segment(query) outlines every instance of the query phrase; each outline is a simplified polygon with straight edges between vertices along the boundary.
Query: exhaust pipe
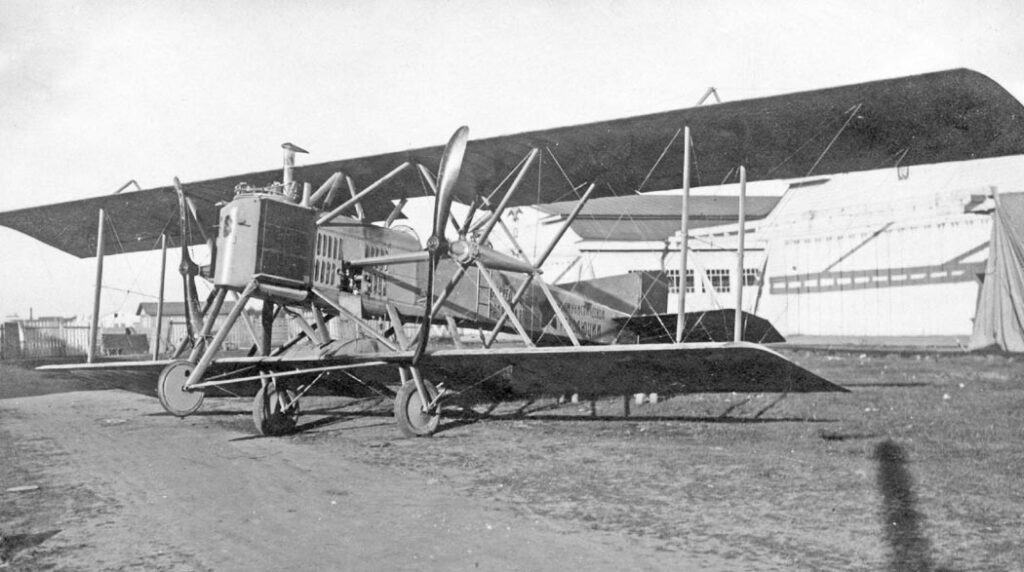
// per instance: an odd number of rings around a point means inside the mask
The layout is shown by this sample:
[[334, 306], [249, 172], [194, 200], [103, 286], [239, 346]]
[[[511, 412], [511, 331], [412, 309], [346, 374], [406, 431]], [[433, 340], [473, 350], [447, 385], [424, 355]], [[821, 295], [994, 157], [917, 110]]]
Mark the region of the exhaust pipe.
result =
[[307, 151], [289, 142], [285, 142], [281, 146], [284, 151], [283, 160], [283, 177], [282, 182], [285, 194], [294, 202], [298, 202], [298, 195], [294, 187], [294, 177], [295, 155], [297, 153], [309, 154]]

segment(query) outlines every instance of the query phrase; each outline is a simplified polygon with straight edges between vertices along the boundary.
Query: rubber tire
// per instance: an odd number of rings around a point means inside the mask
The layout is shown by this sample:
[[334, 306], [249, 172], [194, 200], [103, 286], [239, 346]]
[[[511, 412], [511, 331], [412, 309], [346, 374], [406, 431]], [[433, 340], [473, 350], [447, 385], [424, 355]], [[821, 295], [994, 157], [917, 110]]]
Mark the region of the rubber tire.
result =
[[[257, 433], [266, 436], [279, 436], [294, 432], [300, 412], [298, 403], [294, 403], [291, 409], [287, 414], [277, 410], [279, 406], [278, 393], [283, 390], [276, 388], [276, 384], [268, 383], [258, 391], [253, 401], [252, 416]], [[283, 389], [286, 401], [290, 403], [295, 399], [295, 393], [288, 389]]]
[[195, 365], [187, 360], [175, 360], [163, 368], [158, 377], [157, 384], [157, 393], [160, 403], [167, 412], [178, 417], [185, 417], [191, 415], [201, 407], [205, 395], [204, 391], [184, 392], [179, 388], [184, 384]]
[[[440, 413], [436, 412], [432, 415], [422, 413], [420, 409], [422, 405], [419, 394], [416, 389], [416, 385], [411, 380], [399, 389], [396, 395], [394, 406], [394, 413], [399, 430], [408, 438], [433, 436], [439, 426], [440, 418]], [[424, 380], [424, 387], [432, 401], [438, 394], [437, 390], [429, 381]]]

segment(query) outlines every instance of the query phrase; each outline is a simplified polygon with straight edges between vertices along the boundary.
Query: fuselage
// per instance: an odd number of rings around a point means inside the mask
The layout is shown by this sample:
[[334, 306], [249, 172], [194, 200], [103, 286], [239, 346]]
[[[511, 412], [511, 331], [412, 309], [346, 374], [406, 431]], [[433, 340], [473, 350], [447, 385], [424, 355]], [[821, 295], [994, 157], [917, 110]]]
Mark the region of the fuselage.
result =
[[[421, 320], [425, 311], [429, 261], [418, 261], [362, 267], [351, 266], [352, 261], [423, 251], [419, 238], [408, 228], [386, 228], [341, 215], [318, 227], [315, 223], [318, 212], [278, 196], [257, 193], [241, 195], [221, 208], [214, 283], [241, 291], [252, 279], [301, 292], [314, 290], [330, 299], [343, 301], [350, 310], [356, 303], [363, 318], [387, 318], [389, 303], [404, 320]], [[506, 314], [496, 291], [508, 303], [529, 277], [516, 272], [488, 271], [495, 288], [491, 288], [479, 267], [468, 265], [433, 319], [442, 324], [449, 316], [462, 326], [491, 330]], [[629, 342], [619, 338], [620, 325], [615, 319], [626, 315], [562, 288], [547, 286], [582, 343]], [[527, 334], [535, 343], [563, 343], [570, 338], [541, 287], [532, 280], [513, 311]], [[434, 296], [445, 290], [461, 268], [461, 263], [442, 257], [434, 274]], [[501, 331], [516, 332], [511, 322], [506, 320]], [[320, 305], [327, 313], [334, 313], [329, 306]]]

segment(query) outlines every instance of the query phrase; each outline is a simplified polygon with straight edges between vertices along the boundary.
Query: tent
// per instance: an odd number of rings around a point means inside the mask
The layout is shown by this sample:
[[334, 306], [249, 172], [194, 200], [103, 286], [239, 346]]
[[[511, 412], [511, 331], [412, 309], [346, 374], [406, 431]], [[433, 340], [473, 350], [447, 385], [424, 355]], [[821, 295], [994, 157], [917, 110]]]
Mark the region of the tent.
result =
[[971, 350], [996, 346], [1007, 352], [1024, 352], [1024, 193], [996, 194], [989, 254], [984, 280], [980, 293], [970, 345]]

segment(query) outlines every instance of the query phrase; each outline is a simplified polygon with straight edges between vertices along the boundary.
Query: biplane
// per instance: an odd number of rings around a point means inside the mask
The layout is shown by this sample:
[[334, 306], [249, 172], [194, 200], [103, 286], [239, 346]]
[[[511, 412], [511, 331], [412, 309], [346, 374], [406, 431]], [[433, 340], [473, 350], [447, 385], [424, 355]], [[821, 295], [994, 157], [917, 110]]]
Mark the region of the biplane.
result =
[[[180, 417], [198, 411], [208, 390], [246, 383], [256, 388], [252, 414], [259, 434], [282, 434], [296, 428], [302, 398], [319, 385], [337, 391], [370, 388], [393, 395], [398, 428], [409, 437], [435, 433], [446, 401], [475, 387], [510, 396], [578, 393], [594, 397], [646, 393], [845, 391], [764, 346], [746, 341], [683, 343], [683, 338], [643, 343], [637, 329], [650, 323], [543, 280], [544, 263], [583, 205], [593, 197], [679, 188], [690, 166], [684, 154], [671, 152], [684, 126], [691, 127], [702, 158], [693, 161], [698, 181], [717, 181], [742, 163], [754, 181], [949, 160], [959, 154], [980, 157], [1010, 154], [1020, 147], [1020, 130], [1000, 115], [1004, 92], [989, 79], [968, 70], [950, 71], [472, 141], [465, 126], [456, 131], [447, 145], [296, 167], [294, 158], [305, 150], [285, 143], [284, 168], [113, 195], [1, 213], [0, 222], [78, 257], [102, 256], [104, 216], [118, 219], [121, 252], [152, 250], [169, 241], [181, 247], [181, 272], [190, 332], [168, 359], [64, 365], [49, 368], [151, 376], [164, 409]], [[532, 261], [518, 246], [511, 255], [491, 246], [493, 232], [509, 233], [501, 216], [509, 206], [568, 199], [579, 200], [550, 245]], [[410, 196], [434, 196], [431, 234], [425, 241], [395, 223]], [[472, 347], [441, 347], [431, 338], [436, 328], [476, 328], [482, 340]], [[247, 356], [221, 352], [226, 333], [240, 320], [253, 335]], [[283, 344], [273, 345], [272, 326], [284, 314], [300, 332]], [[189, 248], [205, 244], [211, 254], [209, 266], [194, 263]], [[462, 221], [452, 213], [454, 200], [469, 206]], [[198, 296], [198, 280], [213, 286], [205, 301]], [[259, 306], [259, 324], [251, 323], [246, 306]], [[536, 192], [521, 193], [525, 180], [536, 181]], [[236, 302], [218, 322], [229, 298]], [[91, 231], [99, 212], [99, 233]]]

